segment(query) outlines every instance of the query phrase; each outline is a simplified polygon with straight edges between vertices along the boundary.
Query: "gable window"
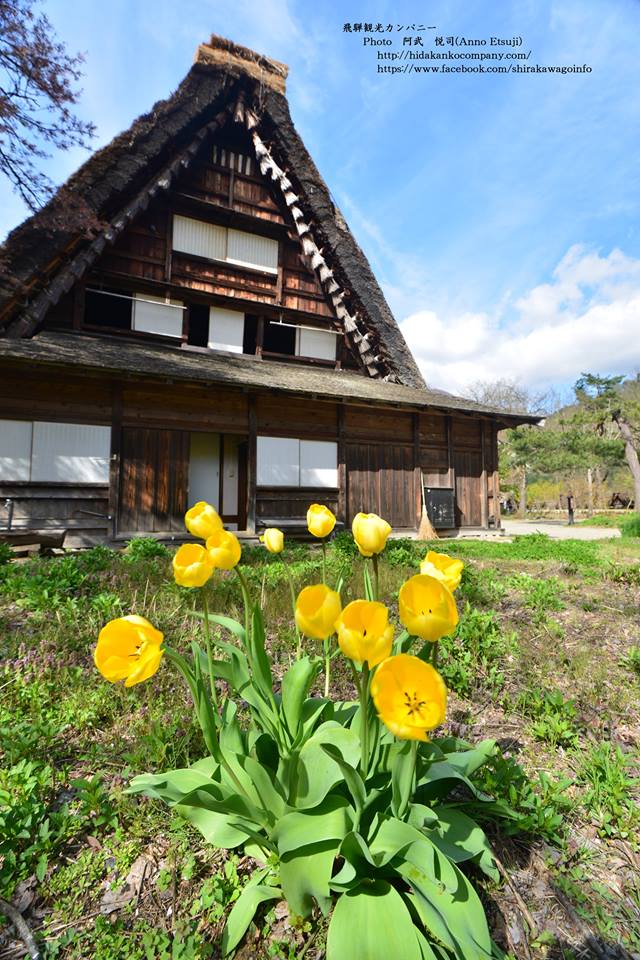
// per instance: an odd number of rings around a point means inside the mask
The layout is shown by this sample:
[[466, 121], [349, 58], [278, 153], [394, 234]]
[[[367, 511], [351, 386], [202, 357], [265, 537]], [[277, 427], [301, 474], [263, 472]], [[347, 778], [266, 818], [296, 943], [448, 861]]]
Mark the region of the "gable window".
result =
[[266, 353], [276, 353], [284, 355], [335, 361], [336, 355], [337, 334], [333, 331], [292, 324], [279, 321], [269, 320], [265, 323], [263, 348]]
[[163, 298], [144, 293], [146, 294], [135, 294], [133, 302], [133, 330], [171, 337], [181, 337], [183, 324], [183, 305], [178, 301], [168, 301]]
[[245, 314], [241, 312], [217, 307], [211, 307], [209, 313], [209, 331], [208, 348], [228, 351], [242, 354], [244, 342]]
[[90, 326], [100, 326], [120, 330], [134, 330], [163, 336], [178, 337], [182, 335], [184, 305], [181, 301], [168, 299], [147, 293], [131, 294], [109, 289], [96, 289], [88, 288], [85, 297], [85, 323]]
[[173, 239], [172, 244], [175, 251], [261, 270], [276, 274], [278, 266], [278, 242], [274, 239], [181, 216], [175, 215], [173, 219]]
[[337, 443], [333, 442], [302, 440], [291, 438], [257, 437], [257, 486], [320, 487], [336, 488], [338, 484], [337, 455]]
[[109, 480], [109, 464], [111, 429], [107, 426], [65, 423], [0, 420], [0, 481], [46, 482], [83, 484], [88, 483], [106, 484]]

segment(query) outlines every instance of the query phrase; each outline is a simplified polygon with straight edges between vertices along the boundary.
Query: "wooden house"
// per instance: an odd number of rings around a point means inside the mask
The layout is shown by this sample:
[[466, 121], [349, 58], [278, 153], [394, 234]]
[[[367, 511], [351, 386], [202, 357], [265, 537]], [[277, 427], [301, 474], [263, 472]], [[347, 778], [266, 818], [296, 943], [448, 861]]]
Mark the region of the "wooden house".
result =
[[497, 430], [527, 420], [427, 387], [365, 258], [292, 124], [285, 94], [286, 66], [215, 36], [198, 48], [195, 63], [176, 92], [82, 165], [45, 208], [13, 231], [0, 251], [0, 527], [67, 530], [70, 543], [118, 540], [144, 534], [167, 538], [182, 537], [184, 509], [201, 498], [214, 503], [229, 526], [253, 535], [262, 525], [298, 523], [314, 500], [328, 504], [346, 525], [359, 510], [380, 513], [397, 529], [415, 531], [420, 520], [423, 482], [433, 520], [441, 528], [500, 526]]

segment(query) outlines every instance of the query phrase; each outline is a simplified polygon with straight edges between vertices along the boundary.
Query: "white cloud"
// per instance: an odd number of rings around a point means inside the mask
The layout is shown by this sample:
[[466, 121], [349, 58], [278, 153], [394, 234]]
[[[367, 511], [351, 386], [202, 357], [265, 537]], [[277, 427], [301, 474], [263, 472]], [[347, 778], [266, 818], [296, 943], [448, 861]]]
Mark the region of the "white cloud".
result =
[[532, 388], [570, 383], [584, 371], [607, 373], [628, 373], [640, 366], [640, 260], [631, 258], [616, 249], [604, 257], [581, 246], [573, 246], [554, 270], [551, 282], [538, 285], [510, 304], [503, 304], [492, 313], [463, 313], [446, 317], [428, 309], [413, 313], [400, 325], [429, 385], [464, 393], [465, 388], [474, 381], [507, 378], [519, 381]]

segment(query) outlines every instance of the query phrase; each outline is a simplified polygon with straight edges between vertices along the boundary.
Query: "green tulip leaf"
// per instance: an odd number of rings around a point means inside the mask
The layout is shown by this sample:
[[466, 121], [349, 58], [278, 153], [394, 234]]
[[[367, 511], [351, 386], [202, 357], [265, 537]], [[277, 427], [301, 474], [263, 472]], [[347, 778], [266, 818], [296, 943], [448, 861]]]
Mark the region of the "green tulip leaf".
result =
[[250, 881], [244, 888], [229, 914], [223, 934], [221, 947], [224, 956], [230, 953], [239, 943], [246, 932], [255, 915], [258, 906], [265, 901], [276, 899], [282, 899], [282, 891], [278, 888], [265, 885], [259, 882], [266, 874], [267, 870], [261, 870]]
[[173, 809], [197, 828], [207, 842], [218, 848], [231, 849], [236, 847], [245, 841], [249, 835], [246, 831], [237, 826], [232, 826], [228, 815], [185, 804], [177, 804]]
[[375, 601], [376, 599], [374, 589], [369, 570], [369, 565], [365, 559], [363, 563], [363, 575], [365, 599], [368, 601]]
[[321, 748], [340, 768], [343, 774], [345, 781], [353, 799], [358, 819], [360, 818], [366, 801], [366, 789], [361, 776], [357, 770], [345, 761], [337, 747], [332, 743], [321, 743]]
[[[243, 625], [234, 619], [219, 614], [209, 613], [208, 618], [210, 623], [214, 623], [226, 629], [240, 639], [244, 644], [245, 638], [245, 630]], [[205, 619], [204, 613], [200, 611], [190, 611], [191, 615], [198, 619]]]
[[313, 735], [300, 749], [296, 774], [296, 787], [295, 794], [290, 800], [291, 805], [303, 809], [317, 806], [326, 796], [332, 788], [343, 780], [343, 775], [339, 765], [321, 748], [324, 742], [336, 747], [346, 762], [355, 768], [360, 758], [360, 744], [357, 735], [334, 721], [327, 721], [320, 726]]
[[496, 882], [501, 878], [495, 863], [488, 840], [484, 832], [469, 816], [457, 809], [439, 806], [433, 809], [438, 818], [438, 824], [429, 834], [430, 839], [445, 856], [456, 863], [474, 859], [483, 871]]
[[272, 833], [281, 857], [289, 853], [297, 851], [303, 847], [327, 841], [337, 841], [336, 847], [353, 827], [353, 815], [350, 806], [344, 797], [336, 795], [328, 797], [317, 807], [311, 810], [295, 811], [287, 814], [278, 820]]
[[265, 635], [262, 611], [259, 605], [255, 603], [252, 614], [252, 627], [249, 640], [250, 647], [251, 665], [255, 683], [262, 694], [269, 702], [273, 696], [273, 680], [270, 661], [265, 649]]
[[184, 796], [201, 786], [211, 784], [212, 780], [211, 776], [204, 772], [191, 768], [180, 768], [165, 773], [153, 775], [149, 774], [138, 775], [132, 779], [126, 791], [128, 793], [142, 793], [147, 796], [162, 800], [171, 804], [180, 802]]
[[414, 891], [412, 901], [424, 925], [433, 936], [452, 951], [458, 960], [489, 960], [492, 956], [492, 944], [482, 904], [466, 877], [451, 863], [450, 867], [457, 877], [457, 888], [449, 892], [432, 876], [412, 863], [406, 862], [395, 867]]
[[412, 742], [403, 740], [392, 748], [390, 757], [392, 780], [392, 799], [391, 808], [395, 817], [402, 820], [407, 812], [414, 785], [414, 765], [412, 761]]
[[401, 960], [421, 960], [421, 953], [411, 916], [401, 896], [388, 882], [380, 879], [364, 883], [345, 893], [339, 898], [332, 916], [327, 937], [327, 960], [366, 960]]
[[295, 741], [301, 725], [303, 707], [311, 687], [321, 667], [321, 662], [318, 657], [313, 660], [305, 656], [295, 662], [286, 673], [282, 681], [282, 710], [284, 718], [291, 740]]
[[279, 872], [281, 887], [290, 909], [294, 914], [304, 917], [311, 915], [315, 901], [324, 915], [328, 915], [331, 905], [331, 893], [329, 885], [339, 842], [334, 839], [302, 847], [299, 851], [284, 854], [280, 859]]
[[472, 748], [464, 749], [460, 749], [461, 746], [468, 746], [461, 740], [452, 751], [448, 752], [444, 746], [446, 761], [457, 770], [469, 777], [478, 769], [486, 763], [496, 752], [496, 745], [495, 740], [488, 739], [481, 742]]

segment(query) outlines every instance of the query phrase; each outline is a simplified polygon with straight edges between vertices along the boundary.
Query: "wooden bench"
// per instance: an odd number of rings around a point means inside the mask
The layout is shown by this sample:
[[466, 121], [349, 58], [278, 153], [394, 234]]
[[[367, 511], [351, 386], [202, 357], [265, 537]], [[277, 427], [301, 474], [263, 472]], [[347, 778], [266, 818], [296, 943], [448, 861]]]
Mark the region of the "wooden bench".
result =
[[54, 549], [61, 548], [68, 533], [67, 529], [38, 529], [14, 528], [10, 530], [0, 530], [0, 542], [5, 542], [12, 546], [25, 546], [38, 545], [40, 555], [45, 555]]

